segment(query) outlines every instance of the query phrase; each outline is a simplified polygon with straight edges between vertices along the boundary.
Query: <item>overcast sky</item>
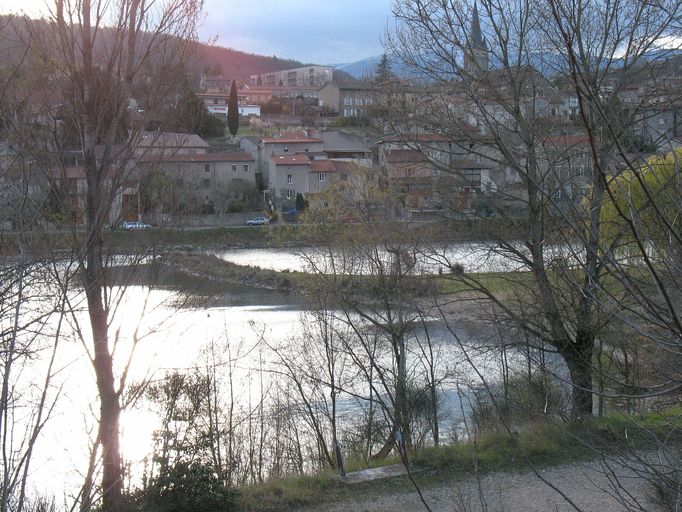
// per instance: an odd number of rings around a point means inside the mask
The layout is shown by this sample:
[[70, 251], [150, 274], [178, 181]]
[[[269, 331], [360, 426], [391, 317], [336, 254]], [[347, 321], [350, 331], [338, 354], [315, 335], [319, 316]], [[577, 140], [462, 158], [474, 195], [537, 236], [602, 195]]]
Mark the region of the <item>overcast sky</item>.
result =
[[391, 0], [205, 0], [206, 19], [200, 32], [203, 40], [218, 35], [218, 45], [265, 55], [274, 55], [319, 64], [351, 62], [383, 53], [381, 42], [391, 15]]
[[[326, 64], [351, 62], [383, 53], [382, 40], [391, 16], [391, 0], [205, 0], [205, 18], [199, 33], [203, 42], [217, 38], [216, 44], [258, 54], [296, 59], [308, 63]], [[54, 5], [53, 0], [0, 0], [0, 13], [23, 11], [35, 18], [47, 5]]]

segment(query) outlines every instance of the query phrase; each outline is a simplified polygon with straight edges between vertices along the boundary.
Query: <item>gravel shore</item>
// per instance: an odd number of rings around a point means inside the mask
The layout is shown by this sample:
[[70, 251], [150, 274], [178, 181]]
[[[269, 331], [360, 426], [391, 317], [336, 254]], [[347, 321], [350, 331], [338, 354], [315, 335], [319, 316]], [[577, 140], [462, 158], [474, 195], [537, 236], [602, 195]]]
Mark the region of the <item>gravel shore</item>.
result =
[[[558, 466], [539, 470], [540, 476], [554, 485], [573, 502], [574, 506], [531, 471], [507, 473], [492, 473], [482, 478], [480, 483], [475, 479], [432, 487], [423, 491], [424, 498], [432, 512], [560, 512], [578, 510], [588, 512], [616, 512], [634, 510], [653, 512], [658, 510], [651, 500], [647, 484], [633, 470], [612, 464], [606, 472], [599, 462], [586, 462]], [[353, 500], [319, 506], [305, 510], [310, 512], [414, 512], [426, 510], [417, 493], [412, 488], [406, 488], [404, 493], [375, 497], [359, 497]]]

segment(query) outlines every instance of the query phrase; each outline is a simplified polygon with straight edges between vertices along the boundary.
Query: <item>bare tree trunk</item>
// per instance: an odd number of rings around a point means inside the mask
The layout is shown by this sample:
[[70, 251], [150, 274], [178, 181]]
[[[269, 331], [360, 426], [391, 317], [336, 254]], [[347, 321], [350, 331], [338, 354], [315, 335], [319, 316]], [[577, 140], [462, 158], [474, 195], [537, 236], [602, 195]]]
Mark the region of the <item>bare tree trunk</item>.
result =
[[588, 331], [578, 332], [576, 339], [576, 343], [572, 346], [572, 350], [568, 351], [563, 354], [566, 363], [571, 377], [572, 391], [572, 409], [571, 414], [574, 420], [583, 420], [592, 416], [593, 412], [593, 381], [592, 376], [593, 370], [592, 359], [594, 347], [593, 333]]

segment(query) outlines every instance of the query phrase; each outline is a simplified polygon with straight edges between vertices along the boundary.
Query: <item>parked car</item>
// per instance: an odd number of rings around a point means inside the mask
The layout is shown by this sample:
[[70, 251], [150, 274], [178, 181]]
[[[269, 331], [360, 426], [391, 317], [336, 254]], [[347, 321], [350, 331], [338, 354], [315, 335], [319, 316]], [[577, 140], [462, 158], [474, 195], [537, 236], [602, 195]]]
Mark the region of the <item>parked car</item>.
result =
[[283, 212], [282, 216], [285, 222], [292, 222], [290, 223], [298, 222], [299, 212], [294, 208]]
[[150, 225], [142, 222], [132, 221], [126, 221], [121, 223], [121, 228], [125, 230], [141, 230], [150, 229], [151, 227]]
[[269, 224], [269, 219], [266, 217], [261, 216], [248, 220], [245, 225], [252, 226], [265, 225]]

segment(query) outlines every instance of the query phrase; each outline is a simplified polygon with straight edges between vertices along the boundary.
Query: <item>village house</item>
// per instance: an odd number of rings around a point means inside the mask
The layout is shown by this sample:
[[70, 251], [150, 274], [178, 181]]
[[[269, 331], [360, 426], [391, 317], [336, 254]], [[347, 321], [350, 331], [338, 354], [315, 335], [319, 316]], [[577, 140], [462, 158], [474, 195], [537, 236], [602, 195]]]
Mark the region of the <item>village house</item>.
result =
[[319, 89], [319, 107], [327, 110], [342, 117], [363, 117], [370, 114], [373, 106], [378, 104], [379, 89], [373, 85], [368, 84], [350, 85], [340, 85], [333, 83], [328, 83]]
[[131, 141], [135, 144], [134, 156], [139, 157], [154, 155], [203, 154], [208, 152], [209, 146], [202, 138], [194, 134], [163, 132], [151, 132], [147, 131], [136, 135], [135, 140]]
[[309, 192], [310, 186], [310, 160], [306, 154], [289, 154], [285, 155], [277, 154], [269, 157], [268, 185], [267, 187], [266, 196], [275, 209], [283, 210], [292, 207], [295, 202], [297, 193], [304, 195]]
[[[209, 113], [226, 121], [227, 116], [229, 99], [229, 93], [217, 92], [206, 92], [204, 93], [197, 93], [197, 97], [203, 101]], [[248, 95], [238, 94], [238, 109], [240, 116], [260, 116], [260, 105], [256, 104], [250, 104]]]
[[182, 211], [193, 213], [210, 210], [226, 210], [236, 202], [251, 201], [259, 195], [256, 185], [255, 170], [255, 160], [252, 155], [244, 152], [224, 153], [148, 155], [140, 160], [140, 174], [142, 182], [149, 187], [157, 186], [162, 188], [157, 195], [157, 190], [146, 190], [146, 198], [158, 197], [159, 204], [148, 205], [155, 211], [169, 212]]
[[[262, 183], [267, 185], [270, 181], [269, 173], [271, 168], [270, 162], [271, 157], [279, 155], [285, 155], [304, 154], [308, 158], [319, 158], [323, 153], [323, 142], [321, 139], [307, 136], [305, 132], [296, 132], [282, 135], [281, 137], [268, 137], [260, 138], [254, 159], [255, 157], [258, 172], [262, 173]], [[248, 141], [242, 146], [253, 150], [252, 144]]]
[[319, 137], [323, 142], [323, 151], [328, 159], [354, 162], [361, 166], [370, 167], [372, 164], [372, 153], [365, 142], [361, 137], [341, 131], [323, 131], [319, 133]]
[[333, 77], [333, 68], [330, 66], [322, 66], [314, 65], [272, 72], [252, 75], [248, 78], [250, 86], [264, 86], [268, 87], [287, 86], [292, 87], [305, 85], [310, 86], [320, 86], [332, 81]]

